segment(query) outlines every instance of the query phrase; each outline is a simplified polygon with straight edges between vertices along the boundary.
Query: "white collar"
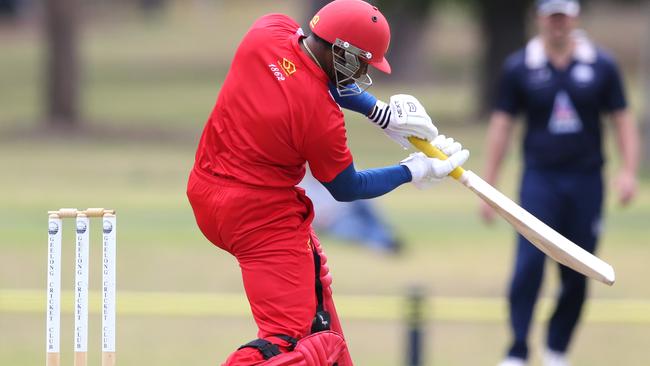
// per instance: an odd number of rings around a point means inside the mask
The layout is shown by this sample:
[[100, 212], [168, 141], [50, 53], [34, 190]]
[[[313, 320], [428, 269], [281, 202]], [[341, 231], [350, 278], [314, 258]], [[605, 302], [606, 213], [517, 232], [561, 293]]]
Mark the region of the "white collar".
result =
[[[575, 43], [575, 47], [573, 57], [577, 60], [583, 63], [594, 63], [596, 60], [596, 48], [583, 30], [576, 30], [572, 33]], [[539, 35], [529, 41], [525, 49], [525, 61], [527, 68], [536, 69], [544, 67], [547, 62], [547, 57], [544, 48], [543, 42]]]

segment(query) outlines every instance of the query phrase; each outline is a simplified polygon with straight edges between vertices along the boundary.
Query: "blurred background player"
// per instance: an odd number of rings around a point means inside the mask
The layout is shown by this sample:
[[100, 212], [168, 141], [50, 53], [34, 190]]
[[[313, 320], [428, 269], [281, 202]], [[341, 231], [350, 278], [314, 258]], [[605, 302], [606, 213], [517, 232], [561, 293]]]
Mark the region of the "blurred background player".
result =
[[[331, 279], [323, 251], [312, 229], [313, 207], [303, 189], [296, 187], [305, 174], [305, 163], [309, 163], [312, 174], [337, 200], [350, 201], [380, 196], [409, 181], [422, 189], [439, 181], [469, 158], [469, 152], [452, 139], [439, 135], [418, 99], [405, 95], [392, 96], [387, 105], [363, 91], [373, 83], [367, 73], [369, 65], [389, 74], [391, 70], [385, 56], [391, 38], [388, 23], [376, 7], [360, 0], [337, 0], [323, 7], [310, 21], [311, 35], [306, 38], [295, 21], [283, 14], [270, 14], [257, 20], [240, 43], [212, 113], [206, 124], [197, 150], [195, 164], [190, 176], [187, 192], [199, 229], [213, 244], [235, 256], [241, 269], [244, 287], [258, 330], [257, 338], [231, 354], [225, 365], [281, 365], [299, 364], [307, 358], [315, 365], [352, 365], [332, 298]], [[343, 114], [330, 93], [330, 86], [338, 97], [352, 97], [351, 107], [358, 108], [391, 137], [408, 146], [407, 136], [416, 136], [429, 140], [450, 157], [445, 161], [428, 158], [422, 153], [412, 154], [398, 165], [356, 172], [347, 143]]]
[[[612, 57], [595, 46], [584, 32], [576, 29], [580, 7], [576, 0], [539, 0], [536, 4], [539, 35], [528, 42], [525, 48], [510, 56], [505, 63], [495, 106], [488, 132], [485, 177], [491, 185], [496, 183], [503, 158], [510, 141], [515, 118], [518, 112], [524, 112], [526, 122], [523, 141], [524, 167], [519, 198], [523, 207], [565, 236], [590, 252], [594, 252], [600, 231], [603, 196], [602, 166], [604, 161], [603, 152], [601, 113], [608, 113], [615, 130], [622, 163], [616, 182], [620, 202], [625, 205], [632, 200], [636, 192], [639, 142], [634, 120], [628, 109], [618, 68]], [[501, 366], [524, 366], [529, 356], [527, 337], [544, 270], [544, 254], [519, 235], [515, 263], [509, 292], [510, 322], [513, 334], [513, 341]], [[583, 276], [560, 265], [561, 287], [555, 308], [548, 325], [544, 366], [568, 366], [566, 354], [586, 297], [586, 281]], [[484, 220], [492, 221], [495, 213], [484, 203], [481, 209]]]
[[403, 244], [393, 228], [389, 225], [388, 220], [373, 200], [358, 200], [350, 202], [342, 202], [335, 200], [326, 188], [311, 175], [307, 173], [299, 186], [305, 190], [307, 195], [313, 203], [315, 216], [312, 225], [316, 232], [320, 235], [327, 235], [334, 238], [360, 244], [376, 252], [388, 254], [399, 254], [403, 248]]

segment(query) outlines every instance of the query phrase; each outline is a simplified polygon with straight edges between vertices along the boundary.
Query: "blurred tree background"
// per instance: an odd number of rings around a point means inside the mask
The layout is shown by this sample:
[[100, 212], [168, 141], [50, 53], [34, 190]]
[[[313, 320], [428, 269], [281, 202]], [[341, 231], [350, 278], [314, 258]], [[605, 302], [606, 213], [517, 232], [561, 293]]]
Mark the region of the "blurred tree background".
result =
[[45, 24], [44, 31], [47, 50], [46, 72], [47, 78], [46, 85], [47, 112], [46, 121], [50, 127], [64, 129], [68, 131], [72, 128], [79, 128], [79, 75], [82, 71], [79, 56], [79, 19], [81, 2], [74, 0], [45, 1]]
[[[79, 34], [79, 17], [85, 4], [76, 0], [45, 1], [45, 31], [47, 51], [47, 114], [45, 121], [51, 127], [79, 127], [79, 76], [82, 67], [78, 50]], [[481, 50], [473, 64], [477, 66], [476, 85], [477, 104], [472, 107], [483, 117], [489, 112], [501, 65], [506, 56], [523, 45], [534, 27], [531, 7], [535, 0], [514, 1], [510, 0], [464, 0], [453, 2], [457, 6], [463, 7], [471, 13], [478, 24], [476, 28], [479, 34]], [[411, 0], [407, 1], [377, 0], [370, 2], [379, 6], [391, 21], [393, 41], [388, 54], [395, 70], [390, 79], [411, 83], [430, 80], [435, 71], [426, 56], [426, 47], [420, 46], [427, 42], [427, 30], [433, 22], [435, 9], [453, 3], [447, 0]], [[14, 0], [0, 0], [0, 12], [6, 17], [17, 17], [21, 11], [26, 12], [36, 5], [28, 1]], [[161, 11], [168, 2], [164, 0], [138, 0], [137, 4], [141, 12], [148, 14]], [[311, 0], [306, 13], [311, 14], [328, 2], [327, 0]], [[626, 0], [622, 1], [609, 1], [614, 7], [618, 4], [640, 4], [642, 0]], [[592, 1], [583, 2], [583, 8], [587, 8], [596, 2], [606, 4], [606, 0]], [[646, 141], [650, 141], [649, 128], [644, 128]], [[130, 6], [128, 1], [117, 1], [123, 6]], [[650, 149], [646, 149], [646, 163], [650, 155]], [[648, 55], [639, 55], [642, 61], [648, 59]], [[641, 50], [649, 49], [648, 45], [640, 45]], [[379, 79], [388, 79], [380, 74]]]

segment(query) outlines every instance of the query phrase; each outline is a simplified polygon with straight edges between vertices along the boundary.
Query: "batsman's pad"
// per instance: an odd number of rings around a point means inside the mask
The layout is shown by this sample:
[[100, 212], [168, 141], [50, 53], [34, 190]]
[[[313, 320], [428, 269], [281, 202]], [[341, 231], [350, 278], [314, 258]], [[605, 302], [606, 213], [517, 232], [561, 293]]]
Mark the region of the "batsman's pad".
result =
[[347, 350], [347, 346], [342, 336], [336, 332], [330, 331], [324, 331], [312, 334], [299, 340], [293, 351], [278, 355], [260, 364], [262, 366], [336, 366], [339, 359]]

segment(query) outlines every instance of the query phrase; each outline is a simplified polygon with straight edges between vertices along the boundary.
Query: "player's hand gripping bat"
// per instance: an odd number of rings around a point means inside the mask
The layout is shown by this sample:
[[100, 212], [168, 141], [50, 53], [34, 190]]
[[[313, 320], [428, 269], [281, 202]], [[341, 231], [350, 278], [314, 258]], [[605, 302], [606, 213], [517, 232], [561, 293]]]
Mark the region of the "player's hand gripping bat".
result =
[[[493, 208], [504, 218], [521, 234], [539, 249], [554, 260], [586, 276], [611, 286], [615, 281], [615, 273], [612, 266], [588, 252], [563, 236], [511, 200], [471, 171], [458, 167], [449, 174], [476, 194]], [[408, 141], [430, 158], [447, 159], [447, 156], [429, 142], [410, 136]]]

